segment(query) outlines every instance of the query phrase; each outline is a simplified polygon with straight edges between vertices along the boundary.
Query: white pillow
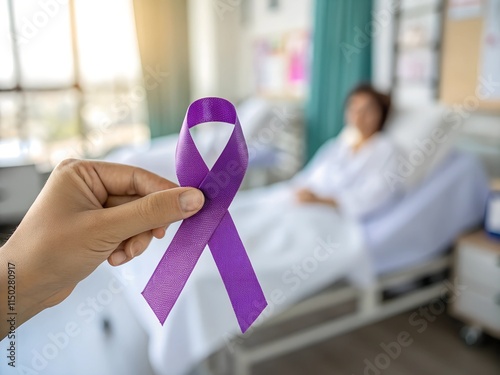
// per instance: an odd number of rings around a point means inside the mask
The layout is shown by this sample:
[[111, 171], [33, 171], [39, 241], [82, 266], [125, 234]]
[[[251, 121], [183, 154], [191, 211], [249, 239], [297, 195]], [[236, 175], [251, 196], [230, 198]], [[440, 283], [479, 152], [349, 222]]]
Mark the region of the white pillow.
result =
[[410, 189], [420, 183], [449, 153], [454, 143], [456, 132], [445, 126], [444, 119], [448, 109], [444, 105], [437, 105], [415, 108], [399, 108], [394, 110], [388, 120], [386, 127], [387, 134], [393, 141], [402, 153], [398, 158], [398, 174], [406, 188]]

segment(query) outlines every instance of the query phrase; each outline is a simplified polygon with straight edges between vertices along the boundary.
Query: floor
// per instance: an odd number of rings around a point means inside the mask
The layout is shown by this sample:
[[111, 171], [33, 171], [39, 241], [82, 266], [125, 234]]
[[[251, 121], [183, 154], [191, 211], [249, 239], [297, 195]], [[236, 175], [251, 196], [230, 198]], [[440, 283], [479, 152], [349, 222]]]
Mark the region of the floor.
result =
[[[487, 337], [481, 347], [467, 347], [459, 336], [461, 324], [444, 313], [436, 316], [431, 316], [434, 320], [419, 321], [417, 326], [410, 318], [415, 311], [410, 311], [378, 323], [367, 326], [350, 333], [345, 334], [309, 348], [259, 365], [254, 368], [252, 375], [266, 375], [275, 374], [298, 375], [306, 374], [323, 375], [423, 375], [431, 374], [444, 375], [500, 375], [500, 341]], [[404, 346], [394, 343], [399, 337]]]

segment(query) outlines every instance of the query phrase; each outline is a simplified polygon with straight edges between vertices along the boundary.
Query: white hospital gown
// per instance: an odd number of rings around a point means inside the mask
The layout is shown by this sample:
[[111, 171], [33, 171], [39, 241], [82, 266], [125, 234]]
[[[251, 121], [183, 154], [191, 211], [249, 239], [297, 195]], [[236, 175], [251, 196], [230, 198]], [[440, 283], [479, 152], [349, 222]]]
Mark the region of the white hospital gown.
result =
[[399, 190], [389, 184], [386, 177], [394, 173], [397, 167], [397, 158], [398, 152], [396, 148], [384, 134], [380, 133], [372, 137], [355, 153], [342, 136], [328, 141], [319, 150], [307, 166], [292, 179], [291, 184], [297, 188], [307, 188], [320, 197], [332, 198], [336, 201], [342, 214], [355, 219], [360, 219], [389, 203], [399, 195]]

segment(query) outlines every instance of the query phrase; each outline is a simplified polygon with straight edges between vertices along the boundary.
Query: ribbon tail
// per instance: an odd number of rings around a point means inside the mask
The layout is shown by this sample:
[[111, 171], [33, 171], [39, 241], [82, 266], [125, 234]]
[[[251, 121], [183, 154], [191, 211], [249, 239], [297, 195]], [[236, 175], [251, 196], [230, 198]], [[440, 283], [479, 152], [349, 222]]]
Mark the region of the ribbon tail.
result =
[[141, 293], [155, 314], [162, 325], [163, 325], [180, 294], [193, 270], [205, 247], [206, 242], [202, 240], [194, 240], [192, 234], [193, 230], [192, 221], [184, 220], [180, 226], [173, 239], [160, 261], [142, 293]]
[[208, 243], [210, 249], [228, 294], [242, 332], [245, 333], [266, 307], [267, 302], [249, 258], [232, 219], [227, 211]]

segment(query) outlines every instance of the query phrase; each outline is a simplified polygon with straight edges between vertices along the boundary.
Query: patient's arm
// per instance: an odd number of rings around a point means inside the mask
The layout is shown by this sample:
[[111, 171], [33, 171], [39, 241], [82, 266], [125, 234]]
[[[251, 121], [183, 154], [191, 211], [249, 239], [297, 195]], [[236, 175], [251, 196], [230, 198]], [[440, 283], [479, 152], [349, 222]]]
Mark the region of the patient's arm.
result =
[[296, 196], [298, 201], [302, 203], [319, 203], [327, 205], [333, 207], [337, 207], [337, 203], [334, 199], [326, 197], [321, 197], [315, 194], [311, 191], [307, 189], [301, 189], [297, 191]]

